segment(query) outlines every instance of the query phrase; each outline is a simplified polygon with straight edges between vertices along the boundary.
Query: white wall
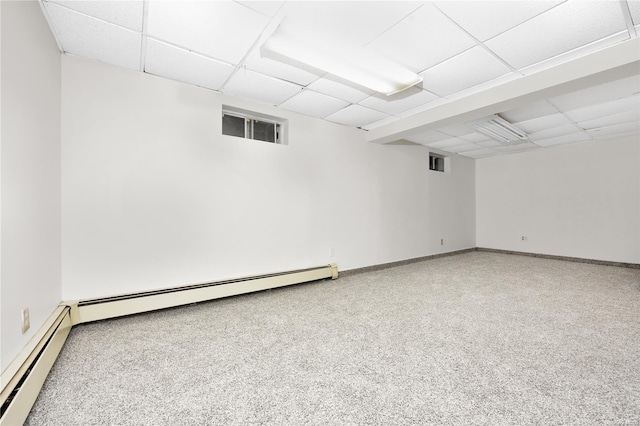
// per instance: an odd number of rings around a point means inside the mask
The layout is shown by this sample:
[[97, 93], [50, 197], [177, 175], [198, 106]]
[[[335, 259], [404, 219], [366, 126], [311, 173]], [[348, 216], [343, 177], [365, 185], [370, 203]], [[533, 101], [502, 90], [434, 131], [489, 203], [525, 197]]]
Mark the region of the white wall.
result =
[[[636, 136], [594, 142], [477, 160], [476, 167], [477, 212], [477, 245], [481, 247], [621, 262], [640, 263], [640, 142]], [[524, 243], [520, 236], [528, 236]]]
[[[63, 107], [62, 116], [63, 296], [65, 300], [109, 295], [336, 262], [344, 270], [475, 246], [475, 161], [454, 156], [450, 175], [428, 171], [428, 150], [423, 147], [377, 145], [365, 142], [363, 131], [277, 109], [224, 97], [214, 92], [65, 55], [62, 66]], [[226, 104], [290, 119], [287, 147], [221, 135], [221, 105]]]
[[[37, 2], [4, 2], [0, 4], [1, 12], [1, 105], [1, 192], [2, 196], [1, 215], [1, 317], [1, 370], [5, 369], [61, 301], [61, 262], [60, 239], [61, 234], [60, 153], [60, 53]], [[23, 335], [21, 329], [21, 310], [29, 306], [31, 317], [31, 329]]]

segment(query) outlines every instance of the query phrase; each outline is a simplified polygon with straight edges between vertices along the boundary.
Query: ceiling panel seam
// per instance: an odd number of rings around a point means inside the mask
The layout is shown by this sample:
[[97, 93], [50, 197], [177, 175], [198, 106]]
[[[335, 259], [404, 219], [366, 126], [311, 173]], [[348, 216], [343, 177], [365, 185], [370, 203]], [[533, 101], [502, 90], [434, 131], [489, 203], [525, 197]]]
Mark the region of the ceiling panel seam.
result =
[[[273, 25], [276, 20], [275, 18], [270, 18], [263, 28], [260, 33], [250, 47], [245, 53], [229, 76], [226, 80], [221, 86], [219, 90], [223, 92], [230, 81], [237, 73], [241, 69], [246, 67], [245, 63], [252, 52], [258, 46], [262, 40], [267, 30]], [[257, 73], [281, 81], [285, 81], [276, 77], [272, 77], [253, 70], [252, 71]], [[297, 84], [292, 82], [287, 82], [295, 85], [301, 86]]]
[[423, 5], [421, 5], [414, 9], [406, 15], [399, 19], [399, 20], [388, 27], [383, 31], [381, 33], [374, 37], [366, 43], [365, 42], [365, 46], [369, 45], [396, 26], [413, 14], [423, 7]]
[[[259, 10], [253, 8], [241, 1], [234, 0], [234, 2], [252, 11], [260, 14], [270, 19], [271, 20], [272, 19], [279, 14], [283, 7], [286, 2], [282, 1], [280, 5], [272, 17], [268, 15]], [[149, 0], [144, 0], [147, 1]]]
[[[443, 11], [434, 3], [434, 6], [450, 21], [457, 27], [475, 41], [476, 45], [481, 47], [488, 53], [512, 71], [517, 73], [523, 76], [524, 74], [504, 60], [489, 48], [482, 42], [474, 36]], [[466, 50], [468, 50], [476, 46], [473, 46]], [[464, 53], [463, 51], [458, 54]]]
[[177, 49], [183, 50], [192, 54], [200, 56], [207, 59], [215, 61], [219, 63], [235, 67], [237, 64], [232, 63], [203, 53], [199, 51], [190, 49], [190, 48], [168, 41], [165, 39], [156, 36], [150, 35], [144, 35], [148, 39], [150, 39], [170, 46]]
[[627, 0], [620, 0], [619, 4], [620, 4], [625, 21], [626, 26], [629, 33], [630, 37], [634, 38], [638, 36], [634, 25], [633, 20], [629, 6]]
[[522, 25], [544, 14], [549, 12], [558, 7], [566, 3], [569, 0], [564, 0], [556, 5], [537, 14], [536, 14], [514, 26], [503, 31], [493, 36], [486, 40], [484, 41], [486, 42], [500, 36], [501, 35], [507, 32], [512, 30], [517, 27]]
[[595, 140], [593, 136], [586, 131], [586, 130], [570, 117], [566, 114], [564, 110], [559, 108], [555, 104], [551, 99], [547, 99], [547, 102], [553, 106], [555, 108], [569, 121], [584, 134], [588, 136], [591, 141]]
[[84, 16], [84, 17], [114, 26], [121, 29], [138, 34], [141, 34], [141, 32], [135, 30], [118, 24], [86, 13], [82, 12], [66, 6], [62, 4], [54, 2], [49, 2], [58, 7], [67, 10], [75, 14]]

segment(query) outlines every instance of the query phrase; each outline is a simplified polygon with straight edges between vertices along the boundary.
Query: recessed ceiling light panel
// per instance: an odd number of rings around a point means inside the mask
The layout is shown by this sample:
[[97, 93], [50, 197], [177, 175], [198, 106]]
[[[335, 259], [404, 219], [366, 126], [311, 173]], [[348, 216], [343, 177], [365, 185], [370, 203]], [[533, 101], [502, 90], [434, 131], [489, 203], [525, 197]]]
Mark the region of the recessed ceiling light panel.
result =
[[514, 145], [526, 142], [528, 139], [528, 135], [523, 131], [497, 115], [493, 115], [488, 117], [468, 123], [474, 127], [477, 131], [490, 137], [505, 145]]

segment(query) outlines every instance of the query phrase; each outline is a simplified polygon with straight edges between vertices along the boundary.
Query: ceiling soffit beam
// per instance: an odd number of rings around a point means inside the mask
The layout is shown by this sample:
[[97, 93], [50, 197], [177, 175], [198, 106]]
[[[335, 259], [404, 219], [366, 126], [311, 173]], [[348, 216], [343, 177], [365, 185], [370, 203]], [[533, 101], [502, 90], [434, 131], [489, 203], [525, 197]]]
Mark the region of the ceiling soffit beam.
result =
[[[635, 75], [640, 75], [640, 38], [634, 38], [610, 47], [556, 66], [450, 102], [368, 131], [366, 139], [370, 142], [384, 144], [430, 130], [476, 119], [518, 107], [528, 103], [546, 99], [611, 81]], [[429, 81], [424, 81], [426, 87]]]

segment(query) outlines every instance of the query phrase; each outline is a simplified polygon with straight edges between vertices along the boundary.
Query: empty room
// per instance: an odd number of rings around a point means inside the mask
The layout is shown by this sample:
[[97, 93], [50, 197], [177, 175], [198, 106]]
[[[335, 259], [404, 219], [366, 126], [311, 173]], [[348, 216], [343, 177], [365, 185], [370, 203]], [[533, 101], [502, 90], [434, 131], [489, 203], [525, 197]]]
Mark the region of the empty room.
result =
[[0, 308], [1, 425], [547, 425], [640, 425], [640, 0], [449, 1], [336, 1], [4, 0], [0, 2]]

